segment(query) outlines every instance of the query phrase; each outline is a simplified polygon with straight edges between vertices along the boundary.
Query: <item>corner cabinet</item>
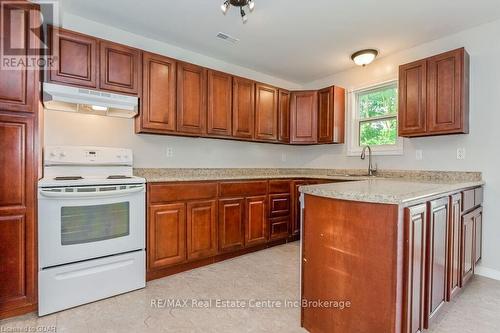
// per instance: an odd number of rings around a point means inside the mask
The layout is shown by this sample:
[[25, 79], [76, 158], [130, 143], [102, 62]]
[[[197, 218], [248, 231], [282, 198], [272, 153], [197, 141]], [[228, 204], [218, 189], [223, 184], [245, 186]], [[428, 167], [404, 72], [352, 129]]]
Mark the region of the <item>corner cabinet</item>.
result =
[[317, 129], [318, 123], [318, 95], [317, 91], [300, 91], [300, 92], [291, 92], [290, 115], [290, 143], [301, 144], [313, 144], [317, 143], [318, 137], [318, 133]]
[[318, 143], [344, 143], [344, 133], [345, 111], [345, 89], [333, 86], [320, 90], [318, 93]]
[[469, 56], [463, 47], [456, 50], [451, 51], [405, 65], [400, 66], [399, 73], [399, 135], [405, 137], [413, 137], [452, 134], [465, 134], [469, 132]]
[[278, 95], [278, 141], [285, 143], [290, 143], [290, 92], [285, 90], [280, 89]]

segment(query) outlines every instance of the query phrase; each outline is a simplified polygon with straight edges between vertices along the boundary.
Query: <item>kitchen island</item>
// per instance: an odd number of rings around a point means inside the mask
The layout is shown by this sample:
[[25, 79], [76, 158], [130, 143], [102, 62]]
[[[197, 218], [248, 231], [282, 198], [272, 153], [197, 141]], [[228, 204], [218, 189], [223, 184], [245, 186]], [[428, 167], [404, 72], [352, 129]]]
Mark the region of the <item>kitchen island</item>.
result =
[[433, 320], [447, 302], [457, 295], [474, 273], [474, 267], [481, 257], [481, 250], [483, 183], [480, 179], [435, 179], [431, 180], [387, 179], [372, 179], [353, 182], [304, 186], [299, 189], [304, 195], [304, 203], [301, 246], [302, 250], [301, 282], [302, 286], [302, 326], [311, 332], [358, 332], [383, 333], [394, 332], [415, 333], [431, 326]]

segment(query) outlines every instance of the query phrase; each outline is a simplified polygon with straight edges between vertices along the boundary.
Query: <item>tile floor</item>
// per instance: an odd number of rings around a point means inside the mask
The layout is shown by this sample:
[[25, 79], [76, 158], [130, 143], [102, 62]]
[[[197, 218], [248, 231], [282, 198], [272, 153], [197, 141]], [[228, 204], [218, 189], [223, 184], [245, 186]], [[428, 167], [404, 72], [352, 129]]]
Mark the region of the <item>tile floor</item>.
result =
[[[152, 301], [167, 299], [179, 300], [179, 305], [185, 300], [204, 300], [208, 299], [233, 300], [296, 300], [298, 296], [298, 261], [299, 249], [297, 242], [258, 252], [154, 281], [148, 283], [147, 288], [40, 318], [32, 314], [0, 321], [0, 332], [25, 332], [29, 328], [50, 328], [55, 327], [57, 332], [81, 333], [110, 332], [215, 332], [220, 333], [257, 332], [290, 333], [307, 332], [299, 327], [300, 309], [292, 306], [268, 308], [257, 308], [255, 303], [243, 308], [220, 309], [221, 304], [212, 303], [212, 308], [202, 308], [203, 304], [185, 307], [156, 307], [151, 305]], [[439, 319], [430, 333], [467, 332], [495, 333], [500, 332], [500, 282], [480, 277], [476, 277], [465, 291]]]

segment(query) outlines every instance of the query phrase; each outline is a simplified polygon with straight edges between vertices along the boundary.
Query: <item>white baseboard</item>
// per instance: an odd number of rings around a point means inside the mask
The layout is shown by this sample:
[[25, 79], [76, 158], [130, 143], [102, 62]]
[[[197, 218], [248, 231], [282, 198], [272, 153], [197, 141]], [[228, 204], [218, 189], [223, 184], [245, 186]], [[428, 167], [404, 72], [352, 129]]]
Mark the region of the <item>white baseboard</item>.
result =
[[500, 271], [486, 267], [480, 265], [475, 268], [475, 274], [489, 278], [497, 280], [500, 280]]

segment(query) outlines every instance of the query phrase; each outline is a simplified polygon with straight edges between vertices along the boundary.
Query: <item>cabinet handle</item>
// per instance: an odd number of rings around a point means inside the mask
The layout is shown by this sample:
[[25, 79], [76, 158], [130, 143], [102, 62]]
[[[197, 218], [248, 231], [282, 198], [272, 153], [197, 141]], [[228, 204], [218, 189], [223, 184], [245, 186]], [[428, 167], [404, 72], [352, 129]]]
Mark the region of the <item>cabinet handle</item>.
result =
[[307, 259], [305, 258], [302, 259], [304, 260], [302, 261], [307, 262]]

